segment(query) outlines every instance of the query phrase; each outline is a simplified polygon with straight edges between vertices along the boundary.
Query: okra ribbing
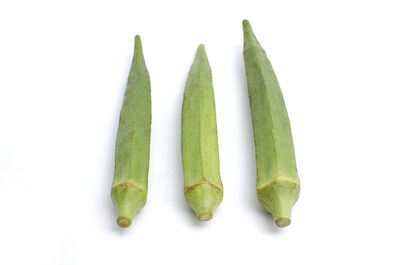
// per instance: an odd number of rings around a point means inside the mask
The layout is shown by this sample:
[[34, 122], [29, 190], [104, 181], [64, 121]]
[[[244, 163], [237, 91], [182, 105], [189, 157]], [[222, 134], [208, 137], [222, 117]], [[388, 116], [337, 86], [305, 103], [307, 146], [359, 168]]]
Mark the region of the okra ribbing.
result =
[[248, 21], [244, 19], [243, 23], [244, 39], [244, 57], [253, 128], [256, 157], [257, 173], [257, 183], [256, 185], [258, 198], [263, 207], [274, 216], [275, 221], [278, 226], [283, 227], [289, 225], [291, 221], [291, 214], [292, 208], [298, 198], [300, 189], [296, 166], [294, 148], [290, 124], [282, 93], [271, 64], [264, 50], [256, 38]]
[[122, 227], [126, 227], [130, 226], [134, 215], [145, 205], [147, 197], [148, 176], [150, 145], [151, 117], [151, 104], [150, 81], [142, 50], [142, 45], [140, 37], [136, 35], [134, 54], [129, 75], [120, 116], [118, 132], [115, 149], [115, 168], [111, 194], [118, 213], [117, 223]]
[[195, 59], [188, 76], [185, 88], [182, 110], [182, 156], [184, 172], [184, 191], [186, 200], [189, 205], [195, 212], [199, 220], [208, 220], [212, 218], [213, 212], [222, 200], [223, 194], [223, 187], [220, 177], [218, 145], [216, 118], [213, 86], [212, 85], [212, 75], [211, 70], [205, 50], [204, 45], [199, 45]]

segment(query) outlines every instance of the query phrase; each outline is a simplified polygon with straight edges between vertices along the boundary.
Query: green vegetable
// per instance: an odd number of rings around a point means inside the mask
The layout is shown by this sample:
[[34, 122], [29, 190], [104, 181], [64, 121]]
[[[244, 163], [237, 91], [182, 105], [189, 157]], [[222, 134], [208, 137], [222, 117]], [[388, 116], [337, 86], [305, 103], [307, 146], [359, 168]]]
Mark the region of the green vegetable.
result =
[[182, 155], [184, 174], [184, 191], [187, 203], [195, 212], [199, 220], [208, 220], [212, 218], [213, 212], [222, 200], [223, 194], [223, 187], [220, 177], [218, 144], [215, 106], [211, 70], [205, 50], [204, 45], [202, 44], [198, 46], [196, 57], [187, 78], [182, 109]]
[[295, 159], [295, 155], [289, 119], [282, 94], [276, 77], [270, 62], [267, 57], [265, 52], [256, 38], [248, 21], [244, 19], [243, 23], [244, 39], [244, 57], [248, 89], [252, 118], [255, 147], [257, 170], [257, 194], [259, 201], [265, 209], [273, 215], [276, 223], [280, 227], [284, 227], [290, 224], [292, 208], [298, 198], [300, 188]]
[[134, 54], [121, 111], [115, 150], [115, 165], [114, 180], [112, 186], [112, 199], [117, 209], [118, 215], [117, 223], [122, 227], [127, 227], [131, 225], [134, 215], [146, 204], [148, 185], [148, 177], [150, 142], [151, 120], [151, 102], [150, 79], [146, 66], [142, 50], [142, 46], [140, 37], [136, 35]]

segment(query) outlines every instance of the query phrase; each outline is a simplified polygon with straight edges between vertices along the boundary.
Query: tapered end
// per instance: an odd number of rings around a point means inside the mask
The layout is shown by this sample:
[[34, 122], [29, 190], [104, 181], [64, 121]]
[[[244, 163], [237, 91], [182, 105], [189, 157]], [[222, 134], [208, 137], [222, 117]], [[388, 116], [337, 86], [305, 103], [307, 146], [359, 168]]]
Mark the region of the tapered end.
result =
[[286, 181], [278, 181], [274, 183], [265, 187], [258, 192], [258, 198], [260, 202], [264, 209], [272, 214], [274, 218], [275, 222], [278, 227], [284, 227], [288, 226], [291, 222], [291, 216], [292, 208], [296, 202], [299, 196], [299, 187], [297, 183]]
[[255, 35], [252, 29], [251, 25], [249, 21], [245, 19], [242, 23], [243, 28], [244, 40], [244, 49], [250, 48], [253, 47], [257, 47], [262, 48]]
[[196, 55], [194, 63], [195, 65], [204, 63], [209, 64], [208, 59], [205, 48], [205, 46], [204, 44], [200, 44], [197, 49]]
[[251, 28], [250, 22], [246, 19], [245, 18], [242, 22], [243, 29], [245, 29], [250, 28], [251, 31]]
[[117, 215], [118, 213], [117, 221], [118, 225], [122, 227], [130, 227], [133, 218], [140, 209], [145, 205], [146, 199], [146, 193], [142, 190], [135, 187], [131, 185], [125, 184], [120, 184], [113, 187], [112, 192], [112, 199], [117, 209]]
[[185, 194], [186, 200], [190, 207], [196, 212], [197, 218], [201, 221], [206, 221], [212, 219], [214, 211], [222, 201], [223, 193], [220, 189], [215, 186], [211, 185], [207, 183], [203, 183], [187, 190]]
[[194, 88], [197, 88], [202, 87], [197, 84], [199, 76], [203, 77], [199, 80], [205, 80], [212, 79], [212, 76], [211, 69], [205, 49], [205, 48], [204, 44], [200, 44], [197, 49], [196, 55], [193, 63], [190, 69], [190, 70], [186, 83], [185, 89], [185, 93], [188, 93], [187, 92], [191, 86], [192, 83]]
[[134, 58], [139, 58], [144, 60], [143, 58], [143, 54], [141, 38], [139, 35], [136, 35], [135, 38], [134, 56]]
[[205, 52], [205, 45], [203, 44], [199, 44], [197, 51], [198, 52], [206, 53]]
[[138, 35], [136, 35], [135, 38], [135, 50], [138, 49], [142, 50], [140, 49], [142, 49], [142, 45], [140, 36]]

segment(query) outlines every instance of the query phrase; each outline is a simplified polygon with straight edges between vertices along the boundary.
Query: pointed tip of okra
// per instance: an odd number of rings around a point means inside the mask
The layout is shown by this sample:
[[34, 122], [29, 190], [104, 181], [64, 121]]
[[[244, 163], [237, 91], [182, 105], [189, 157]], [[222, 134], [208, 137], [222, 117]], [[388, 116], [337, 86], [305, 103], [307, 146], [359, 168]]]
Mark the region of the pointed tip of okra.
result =
[[251, 27], [250, 22], [246, 19], [245, 18], [242, 22], [243, 28], [247, 27]]
[[199, 221], [206, 221], [212, 219], [214, 210], [218, 207], [222, 200], [223, 194], [222, 190], [215, 186], [208, 183], [203, 183], [199, 185], [195, 185], [193, 188], [189, 188], [185, 193], [185, 197], [188, 204], [195, 212]]
[[205, 45], [203, 44], [199, 44], [198, 48], [197, 49], [195, 61], [196, 60], [202, 59], [208, 62], [207, 53], [206, 55]]
[[117, 185], [112, 188], [112, 199], [117, 209], [117, 216], [118, 214], [117, 222], [119, 226], [124, 227], [130, 227], [133, 218], [140, 209], [145, 205], [146, 201], [146, 192], [143, 190], [133, 185], [126, 183], [121, 184]]
[[299, 196], [299, 186], [297, 183], [286, 181], [278, 181], [274, 183], [265, 187], [258, 191], [258, 198], [260, 202], [264, 209], [272, 214], [274, 218], [275, 222], [278, 227], [284, 227], [288, 226], [291, 222], [291, 215], [292, 209], [297, 200]]
[[140, 35], [136, 35], [135, 38], [135, 48], [137, 46], [141, 46], [141, 39]]
[[247, 34], [251, 34], [254, 35], [250, 22], [246, 19], [244, 19], [242, 23], [243, 30], [245, 37]]
[[198, 52], [200, 52], [198, 51], [205, 52], [205, 45], [202, 43], [198, 45], [198, 50], [197, 48]]
[[261, 48], [261, 46], [256, 37], [252, 29], [250, 22], [246, 19], [244, 19], [242, 23], [243, 28], [244, 40], [244, 49], [246, 49], [255, 46], [253, 47], [257, 47]]
[[206, 69], [211, 70], [210, 67], [204, 44], [199, 44], [197, 49], [194, 61], [192, 65], [192, 67], [195, 66], [197, 67], [200, 66], [202, 70]]
[[142, 54], [142, 44], [140, 35], [136, 35], [135, 38], [135, 45], [134, 49], [135, 55], [138, 53]]

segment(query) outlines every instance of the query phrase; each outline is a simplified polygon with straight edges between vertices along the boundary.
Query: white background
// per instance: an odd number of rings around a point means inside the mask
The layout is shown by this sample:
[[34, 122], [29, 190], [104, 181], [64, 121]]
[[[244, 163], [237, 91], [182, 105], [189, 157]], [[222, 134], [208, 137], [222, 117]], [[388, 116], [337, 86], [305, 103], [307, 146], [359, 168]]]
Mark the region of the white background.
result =
[[[211, 1], [98, 1], [3, 1], [0, 7], [0, 264], [69, 264], [386, 264], [399, 264], [400, 213], [400, 142], [399, 107], [400, 85], [400, 21], [398, 1]], [[300, 199], [294, 208], [291, 225], [284, 229], [276, 228], [272, 219], [257, 202], [255, 191], [255, 163], [251, 121], [242, 55], [242, 21], [249, 19], [258, 38], [265, 49], [274, 67], [282, 88], [292, 125], [301, 189]], [[199, 42], [205, 44], [213, 74], [218, 126], [221, 174], [225, 192], [223, 201], [210, 222], [200, 223], [184, 200], [180, 144], [180, 116], [184, 84]], [[116, 226], [116, 213], [110, 198], [114, 161], [114, 147], [120, 110], [133, 51], [135, 34], [141, 34], [145, 57], [151, 78], [153, 111], [148, 200], [128, 230]]]

